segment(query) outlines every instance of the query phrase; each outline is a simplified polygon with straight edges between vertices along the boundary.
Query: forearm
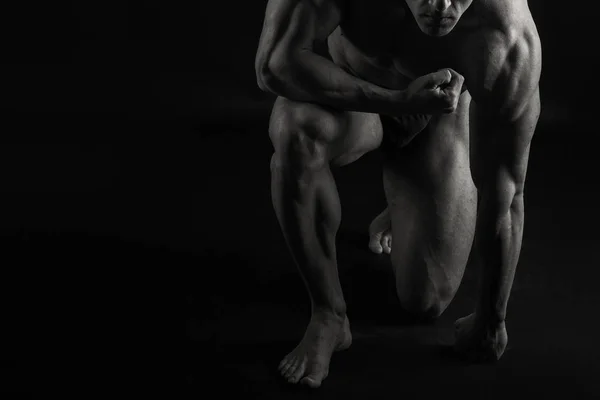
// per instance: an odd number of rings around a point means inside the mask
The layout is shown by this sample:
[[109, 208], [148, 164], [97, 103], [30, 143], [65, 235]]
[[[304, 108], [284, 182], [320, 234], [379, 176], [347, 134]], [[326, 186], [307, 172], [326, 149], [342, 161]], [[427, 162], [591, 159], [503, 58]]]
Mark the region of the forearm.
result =
[[520, 248], [520, 233], [523, 226], [517, 222], [520, 218], [516, 216], [507, 216], [501, 219], [479, 214], [482, 220], [478, 225], [478, 233], [479, 237], [474, 248], [479, 257], [481, 283], [478, 303], [477, 314], [484, 320], [492, 322], [500, 322], [505, 321], [508, 302], [514, 280]]
[[406, 91], [392, 90], [375, 85], [350, 74], [326, 58], [307, 50], [303, 50], [286, 57], [284, 61], [273, 62], [261, 69], [258, 73], [260, 85], [263, 89], [295, 101], [314, 102], [342, 110], [385, 114], [392, 115], [409, 111]]
[[[472, 118], [473, 128], [480, 131], [479, 135], [493, 140], [498, 144], [490, 146], [486, 161], [480, 160], [480, 164], [487, 165], [479, 174], [480, 178], [478, 186], [480, 197], [477, 216], [476, 243], [478, 253], [482, 262], [482, 288], [480, 306], [481, 312], [495, 319], [504, 320], [522, 245], [525, 219], [524, 191], [529, 150], [540, 113], [539, 91], [536, 89], [529, 98], [526, 105], [519, 108], [521, 113], [511, 113], [518, 116], [507, 120], [505, 117], [494, 118], [485, 113], [480, 113], [484, 123], [476, 118]], [[472, 111], [477, 111], [477, 107], [472, 107]]]

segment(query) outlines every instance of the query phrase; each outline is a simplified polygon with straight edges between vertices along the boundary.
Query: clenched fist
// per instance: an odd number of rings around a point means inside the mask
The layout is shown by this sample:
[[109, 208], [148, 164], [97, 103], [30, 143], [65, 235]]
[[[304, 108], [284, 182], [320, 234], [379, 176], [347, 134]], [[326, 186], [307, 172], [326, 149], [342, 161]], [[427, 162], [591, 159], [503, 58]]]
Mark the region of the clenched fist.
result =
[[407, 94], [409, 109], [410, 113], [433, 114], [446, 114], [454, 112], [456, 110], [465, 78], [452, 69], [447, 68], [439, 71], [422, 76], [411, 82], [406, 90]]

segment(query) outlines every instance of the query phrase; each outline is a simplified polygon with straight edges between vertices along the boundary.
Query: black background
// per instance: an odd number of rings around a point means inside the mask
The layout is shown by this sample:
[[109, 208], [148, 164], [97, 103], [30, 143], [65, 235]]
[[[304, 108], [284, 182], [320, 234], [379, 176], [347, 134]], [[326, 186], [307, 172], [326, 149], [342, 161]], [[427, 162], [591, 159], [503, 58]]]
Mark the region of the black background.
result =
[[[251, 335], [266, 312], [259, 304], [278, 305], [280, 311], [300, 310], [285, 332], [301, 331], [306, 305], [303, 289], [286, 251], [270, 206], [268, 165], [271, 151], [266, 124], [273, 97], [257, 89], [253, 64], [266, 1], [188, 2], [151, 0], [142, 2], [58, 2], [5, 4], [0, 7], [1, 57], [0, 115], [3, 123], [0, 151], [0, 229], [2, 240], [3, 331], [8, 333], [2, 369], [6, 389], [24, 391], [54, 387], [100, 391], [123, 381], [140, 390], [160, 385], [174, 390], [186, 388], [201, 393], [209, 379], [233, 374], [239, 382], [239, 371], [219, 364], [225, 358], [241, 363], [232, 350], [251, 363], [243, 345], [229, 351], [230, 337]], [[521, 383], [535, 381], [529, 373], [549, 363], [541, 354], [557, 361], [565, 369], [542, 370], [536, 376], [566, 376], [567, 371], [597, 371], [599, 359], [584, 346], [592, 346], [590, 314], [596, 301], [598, 225], [595, 129], [589, 127], [597, 110], [594, 82], [598, 64], [595, 60], [596, 21], [591, 10], [571, 9], [560, 2], [529, 1], [543, 42], [542, 114], [532, 153], [528, 187], [528, 221], [520, 270], [515, 287], [524, 289], [515, 299], [514, 337], [521, 350], [505, 366], [522, 365]], [[376, 154], [338, 172], [344, 215], [340, 249], [357, 253], [368, 222], [383, 206]], [[465, 313], [464, 295], [447, 318]], [[265, 342], [278, 335], [253, 332]], [[363, 283], [372, 278], [364, 272], [356, 272]], [[548, 330], [554, 332], [553, 339], [540, 340]], [[342, 282], [351, 293], [351, 279]], [[199, 372], [203, 364], [213, 372]], [[370, 200], [358, 195], [373, 192]], [[551, 347], [566, 341], [570, 345]]]

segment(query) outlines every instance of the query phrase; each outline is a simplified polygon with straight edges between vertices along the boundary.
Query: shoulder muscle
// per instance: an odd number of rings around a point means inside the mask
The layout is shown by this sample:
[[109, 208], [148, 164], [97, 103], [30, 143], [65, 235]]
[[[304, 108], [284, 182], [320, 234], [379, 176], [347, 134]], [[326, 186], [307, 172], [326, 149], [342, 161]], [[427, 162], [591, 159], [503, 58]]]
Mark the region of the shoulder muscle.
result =
[[284, 50], [302, 49], [311, 48], [316, 41], [325, 41], [331, 32], [339, 25], [340, 13], [336, 0], [269, 0], [266, 9], [259, 45], [258, 52], [269, 53], [278, 47]]
[[519, 116], [537, 91], [541, 72], [541, 43], [535, 26], [533, 22], [518, 26], [505, 29], [491, 29], [483, 33], [480, 38], [481, 42], [479, 60], [470, 79], [468, 86], [475, 102], [492, 112], [504, 115], [512, 119]]

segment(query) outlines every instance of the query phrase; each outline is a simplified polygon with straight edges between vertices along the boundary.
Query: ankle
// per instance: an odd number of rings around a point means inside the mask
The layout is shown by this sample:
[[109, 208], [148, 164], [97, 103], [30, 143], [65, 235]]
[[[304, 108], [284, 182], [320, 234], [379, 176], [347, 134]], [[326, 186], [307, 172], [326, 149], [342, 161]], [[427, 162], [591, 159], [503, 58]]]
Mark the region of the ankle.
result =
[[346, 317], [346, 307], [344, 306], [333, 307], [329, 306], [312, 306], [312, 315], [331, 320], [339, 321], [343, 322]]

